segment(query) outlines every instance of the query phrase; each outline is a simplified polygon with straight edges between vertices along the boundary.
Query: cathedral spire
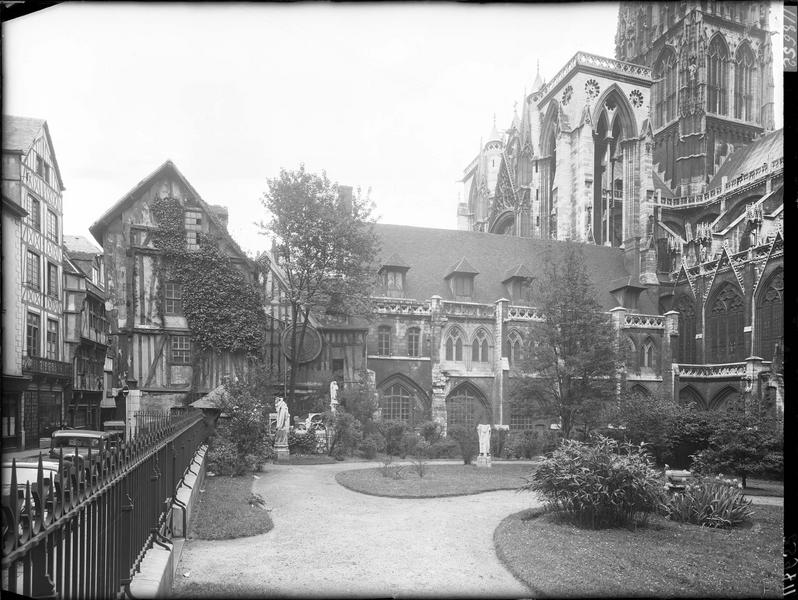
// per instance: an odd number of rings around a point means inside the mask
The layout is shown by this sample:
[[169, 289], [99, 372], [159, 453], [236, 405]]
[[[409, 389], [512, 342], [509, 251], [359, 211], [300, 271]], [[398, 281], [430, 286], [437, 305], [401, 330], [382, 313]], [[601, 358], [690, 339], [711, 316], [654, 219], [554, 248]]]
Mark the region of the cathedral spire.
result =
[[501, 136], [496, 126], [496, 115], [494, 112], [493, 119], [493, 124], [492, 129], [488, 137], [487, 143], [490, 143], [492, 141], [501, 141]]
[[534, 82], [532, 86], [532, 93], [536, 92], [542, 88], [543, 84], [540, 74], [539, 63], [539, 58], [537, 61], [537, 67], [536, 76]]

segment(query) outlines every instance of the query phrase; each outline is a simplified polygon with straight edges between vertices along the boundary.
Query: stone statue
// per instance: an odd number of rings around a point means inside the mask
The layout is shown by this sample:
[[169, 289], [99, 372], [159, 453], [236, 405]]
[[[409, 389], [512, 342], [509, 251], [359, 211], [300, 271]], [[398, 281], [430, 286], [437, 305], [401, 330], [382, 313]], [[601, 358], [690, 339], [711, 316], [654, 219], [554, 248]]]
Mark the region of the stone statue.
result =
[[288, 432], [290, 424], [290, 417], [287, 405], [282, 397], [277, 396], [275, 399], [275, 408], [277, 412], [277, 429], [275, 439], [275, 446], [287, 446], [288, 440]]
[[479, 440], [479, 452], [480, 456], [490, 456], [490, 446], [491, 426], [488, 424], [477, 424], [477, 429]]
[[337, 383], [334, 379], [330, 384], [329, 390], [330, 396], [330, 405], [331, 411], [335, 412], [336, 407], [338, 404], [337, 397], [339, 388]]

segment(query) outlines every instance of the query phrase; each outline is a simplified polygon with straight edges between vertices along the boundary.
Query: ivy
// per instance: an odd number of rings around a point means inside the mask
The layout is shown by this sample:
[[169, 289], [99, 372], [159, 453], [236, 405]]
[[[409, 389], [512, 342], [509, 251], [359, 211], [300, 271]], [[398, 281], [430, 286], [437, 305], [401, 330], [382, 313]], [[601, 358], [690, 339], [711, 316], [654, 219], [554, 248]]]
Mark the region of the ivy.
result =
[[218, 237], [198, 232], [198, 250], [187, 250], [183, 208], [176, 198], [154, 199], [150, 206], [156, 225], [150, 236], [154, 244], [163, 254], [158, 268], [159, 300], [161, 295], [161, 284], [167, 274], [183, 286], [183, 310], [195, 344], [203, 351], [218, 351], [244, 352], [250, 360], [260, 358], [263, 352], [267, 320], [258, 292], [232, 260], [219, 249], [220, 241]]

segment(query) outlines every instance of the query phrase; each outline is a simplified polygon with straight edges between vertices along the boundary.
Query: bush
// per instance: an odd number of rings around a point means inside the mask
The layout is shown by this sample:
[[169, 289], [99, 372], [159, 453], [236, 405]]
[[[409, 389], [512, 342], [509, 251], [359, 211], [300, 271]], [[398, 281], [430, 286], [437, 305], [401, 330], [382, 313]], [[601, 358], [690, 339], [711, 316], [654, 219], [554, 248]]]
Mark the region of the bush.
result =
[[506, 440], [504, 444], [503, 455], [507, 458], [522, 458], [529, 459], [545, 453], [550, 452], [556, 448], [558, 440], [557, 434], [551, 430], [535, 431], [531, 430], [521, 431], [509, 432]]
[[440, 439], [440, 440], [429, 445], [428, 451], [428, 455], [430, 459], [449, 458], [458, 458], [461, 456], [460, 449], [460, 445], [453, 439], [448, 437]]
[[430, 445], [427, 441], [422, 439], [416, 445], [415, 452], [415, 456], [412, 460], [412, 468], [421, 479], [428, 472], [428, 454]]
[[360, 422], [354, 418], [353, 414], [348, 413], [339, 407], [335, 413], [329, 412], [325, 413], [325, 423], [329, 431], [332, 427], [332, 435], [330, 441], [330, 445], [328, 454], [336, 458], [343, 458], [345, 454], [352, 453], [359, 444], [362, 439], [362, 432]]
[[441, 438], [441, 429], [438, 423], [431, 421], [426, 421], [419, 426], [418, 429], [421, 436], [424, 440], [430, 444], [438, 442]]
[[[666, 446], [664, 450], [662, 459], [673, 468], [684, 469], [691, 467], [691, 456], [708, 447], [710, 437], [714, 428], [713, 418], [708, 412], [698, 410], [693, 404], [685, 407], [679, 407], [666, 425], [667, 433], [665, 440]], [[717, 419], [717, 413], [713, 416]]]
[[667, 519], [715, 528], [730, 528], [750, 520], [753, 513], [750, 500], [745, 499], [741, 491], [742, 485], [739, 481], [716, 477], [703, 479], [695, 483], [688, 484], [683, 492], [677, 492], [662, 505], [662, 511]]
[[225, 437], [217, 435], [211, 440], [207, 454], [207, 471], [222, 475], [233, 476], [238, 474], [240, 463], [236, 444], [232, 442]]
[[288, 436], [289, 453], [310, 454], [316, 454], [316, 437], [314, 431], [310, 431], [298, 432], [294, 430], [290, 430]]
[[386, 442], [386, 452], [390, 455], [397, 456], [402, 454], [402, 441], [404, 434], [408, 431], [408, 427], [406, 423], [401, 421], [396, 421], [389, 420], [380, 422], [378, 427]]
[[402, 436], [400, 443], [400, 451], [399, 456], [404, 459], [407, 455], [411, 455], [415, 453], [417, 445], [419, 444], [419, 439], [415, 432], [411, 430], [407, 430]]
[[452, 437], [458, 443], [460, 450], [460, 454], [463, 459], [465, 465], [471, 464], [478, 451], [479, 445], [478, 435], [475, 429], [471, 430], [462, 425], [454, 425], [448, 429], [447, 437]]
[[496, 428], [492, 429], [490, 441], [490, 448], [491, 456], [496, 457], [500, 457], [503, 455], [504, 447], [510, 430], [503, 428]]
[[374, 459], [379, 452], [384, 452], [386, 445], [384, 437], [378, 433], [373, 433], [366, 435], [360, 445], [360, 450], [364, 457], [368, 459]]
[[544, 460], [537, 470], [520, 489], [537, 491], [543, 496], [548, 509], [579, 525], [592, 528], [611, 527], [645, 522], [649, 514], [660, 506], [665, 484], [663, 475], [652, 468], [649, 457], [644, 445], [637, 446], [619, 442], [597, 434], [591, 444], [572, 440], [564, 440], [552, 454]]

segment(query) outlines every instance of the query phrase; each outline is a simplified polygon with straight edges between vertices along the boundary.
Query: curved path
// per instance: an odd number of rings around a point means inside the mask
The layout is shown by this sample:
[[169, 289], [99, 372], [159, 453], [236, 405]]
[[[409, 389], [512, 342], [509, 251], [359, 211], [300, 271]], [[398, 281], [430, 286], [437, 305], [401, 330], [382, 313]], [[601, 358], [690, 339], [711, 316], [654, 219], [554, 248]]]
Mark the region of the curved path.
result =
[[358, 494], [335, 483], [335, 473], [354, 468], [375, 467], [376, 463], [341, 464], [306, 466], [269, 465], [252, 487], [264, 497], [271, 512], [275, 528], [267, 534], [234, 540], [212, 541], [189, 539], [184, 547], [173, 590], [174, 595], [201, 595], [205, 588], [209, 594], [316, 597], [343, 596], [417, 596], [530, 597], [530, 591], [504, 568], [495, 555], [492, 536], [499, 522], [509, 514], [539, 504], [534, 495], [506, 490], [467, 496], [426, 499], [395, 499]]

